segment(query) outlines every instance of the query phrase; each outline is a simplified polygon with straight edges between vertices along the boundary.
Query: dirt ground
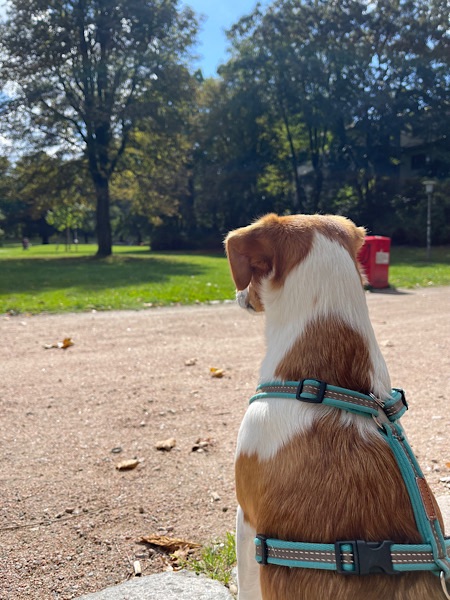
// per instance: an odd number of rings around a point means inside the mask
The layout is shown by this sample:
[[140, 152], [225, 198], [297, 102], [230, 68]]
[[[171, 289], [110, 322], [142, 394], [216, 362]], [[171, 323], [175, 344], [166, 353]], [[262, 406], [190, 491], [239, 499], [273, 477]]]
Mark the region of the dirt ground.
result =
[[[0, 317], [0, 391], [1, 425], [0, 448], [0, 599], [69, 599], [126, 580], [133, 571], [133, 561], [139, 560], [145, 575], [160, 571], [166, 566], [161, 554], [138, 542], [144, 536], [165, 534], [202, 543], [216, 539], [234, 528], [233, 452], [238, 426], [255, 385], [264, 348], [263, 336], [264, 318], [251, 316], [233, 304], [127, 312]], [[405, 388], [411, 409], [403, 419], [409, 438], [435, 494], [450, 494], [450, 484], [439, 480], [450, 477], [450, 385], [450, 287], [425, 289], [412, 292], [367, 294], [373, 324], [391, 373], [392, 385]], [[156, 442], [175, 437], [176, 445], [169, 453], [155, 449]], [[43, 347], [70, 336], [75, 344], [66, 350]], [[120, 471], [115, 467], [120, 461], [137, 458], [140, 464], [133, 470]], [[224, 378], [212, 378], [210, 367], [225, 369]], [[192, 451], [199, 439], [206, 441], [203, 449]]]

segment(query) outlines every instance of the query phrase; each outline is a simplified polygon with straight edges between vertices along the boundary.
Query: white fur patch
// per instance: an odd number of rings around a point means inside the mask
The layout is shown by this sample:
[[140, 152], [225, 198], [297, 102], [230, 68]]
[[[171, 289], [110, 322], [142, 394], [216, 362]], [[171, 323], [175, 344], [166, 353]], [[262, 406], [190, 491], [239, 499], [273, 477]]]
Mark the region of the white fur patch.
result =
[[[323, 405], [313, 405], [297, 401], [294, 399], [269, 398], [256, 400], [250, 405], [245, 414], [240, 427], [237, 440], [236, 457], [242, 454], [250, 455], [256, 454], [259, 460], [268, 460], [274, 458], [277, 453], [297, 435], [309, 429], [315, 420], [337, 410]], [[377, 434], [377, 426], [372, 419], [340, 411], [341, 425], [345, 427], [351, 424], [356, 425], [361, 435], [366, 438], [373, 434]]]
[[[287, 277], [282, 287], [274, 289], [268, 276], [262, 283], [260, 295], [265, 309], [266, 325], [267, 352], [261, 366], [260, 382], [274, 381], [277, 366], [296, 341], [303, 333], [310, 322], [322, 318], [337, 317], [356, 331], [367, 341], [371, 361], [373, 366], [372, 392], [379, 397], [387, 398], [390, 392], [390, 380], [386, 365], [379, 349], [370, 320], [365, 295], [355, 263], [342, 245], [316, 233], [310, 253]], [[237, 454], [256, 454], [262, 460], [270, 459], [297, 434], [308, 429], [315, 419], [335, 409], [323, 406], [310, 405], [292, 400], [276, 398], [254, 401], [247, 411], [238, 434]], [[364, 437], [371, 436], [376, 430], [376, 424], [370, 419], [341, 411], [341, 425], [355, 424]]]
[[390, 392], [390, 379], [385, 363], [378, 346], [370, 320], [364, 290], [355, 264], [345, 248], [339, 243], [333, 241], [316, 232], [312, 249], [308, 255], [287, 277], [282, 287], [273, 290], [269, 277], [262, 282], [261, 296], [266, 316], [266, 337], [268, 345], [267, 352], [262, 364], [260, 374], [260, 382], [273, 380], [276, 367], [295, 342], [303, 333], [309, 323], [322, 317], [326, 318], [336, 316], [356, 331], [360, 333], [367, 342], [374, 371], [372, 390], [376, 396], [386, 398]]
[[259, 573], [260, 567], [255, 558], [255, 548], [254, 539], [257, 532], [245, 521], [242, 509], [239, 506], [237, 511], [236, 534], [236, 545], [238, 568], [238, 600], [262, 600]]

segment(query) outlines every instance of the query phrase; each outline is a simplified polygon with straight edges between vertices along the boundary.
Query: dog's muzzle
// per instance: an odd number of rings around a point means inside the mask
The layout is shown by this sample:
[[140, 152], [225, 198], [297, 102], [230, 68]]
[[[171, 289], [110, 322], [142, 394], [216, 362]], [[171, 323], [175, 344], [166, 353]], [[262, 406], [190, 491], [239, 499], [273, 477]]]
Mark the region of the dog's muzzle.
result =
[[236, 298], [238, 305], [242, 308], [247, 309], [248, 307], [248, 294], [249, 296], [248, 289], [247, 289], [239, 291], [236, 291]]
[[249, 299], [249, 293], [248, 288], [240, 291], [236, 291], [236, 299], [239, 306], [244, 309], [249, 310], [253, 312], [255, 311], [254, 307], [250, 304]]

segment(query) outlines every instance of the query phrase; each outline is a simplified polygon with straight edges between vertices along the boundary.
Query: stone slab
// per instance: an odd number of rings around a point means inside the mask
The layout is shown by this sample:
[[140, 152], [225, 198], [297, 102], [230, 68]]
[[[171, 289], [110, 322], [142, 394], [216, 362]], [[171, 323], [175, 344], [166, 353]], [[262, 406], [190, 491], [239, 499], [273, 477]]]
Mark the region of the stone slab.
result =
[[76, 600], [233, 600], [229, 590], [218, 582], [186, 571], [168, 572], [142, 577], [138, 577], [119, 585], [107, 588], [99, 592], [81, 596]]

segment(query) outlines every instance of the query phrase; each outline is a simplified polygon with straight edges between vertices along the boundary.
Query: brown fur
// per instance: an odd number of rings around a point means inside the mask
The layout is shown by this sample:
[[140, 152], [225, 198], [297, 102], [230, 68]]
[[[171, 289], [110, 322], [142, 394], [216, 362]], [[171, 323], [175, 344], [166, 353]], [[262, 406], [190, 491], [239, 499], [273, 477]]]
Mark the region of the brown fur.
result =
[[357, 253], [364, 241], [365, 232], [363, 228], [358, 228], [346, 218], [337, 216], [299, 215], [280, 217], [274, 214], [269, 214], [251, 225], [235, 230], [227, 236], [225, 243], [233, 279], [238, 290], [245, 290], [252, 280], [256, 283], [273, 270], [274, 274], [272, 281], [274, 287], [283, 285], [285, 278], [297, 264], [306, 258], [312, 246], [314, 232], [318, 232], [346, 247], [355, 262], [357, 261]]
[[[267, 461], [259, 461], [256, 456], [241, 455], [236, 461], [236, 486], [238, 500], [248, 521], [257, 531], [274, 538], [310, 542], [333, 543], [338, 540], [361, 539], [368, 541], [392, 540], [399, 543], [421, 543], [407, 492], [390, 450], [379, 438], [365, 443], [354, 426], [341, 427], [337, 415], [326, 417], [304, 434], [298, 436], [283, 448], [282, 453]], [[386, 577], [375, 576], [365, 577], [340, 576], [322, 571], [268, 567], [261, 568], [263, 600], [320, 600], [333, 597], [340, 600], [357, 598], [374, 599], [422, 600], [440, 598], [439, 580], [434, 576], [427, 574], [414, 574]]]
[[[355, 425], [341, 425], [338, 409], [320, 419], [307, 431], [296, 436], [271, 459], [262, 461], [255, 455], [240, 454], [236, 462], [236, 486], [238, 500], [246, 519], [256, 531], [270, 537], [294, 541], [332, 543], [338, 540], [361, 539], [368, 541], [391, 540], [398, 543], [421, 543], [407, 491], [391, 451], [375, 431], [371, 438], [363, 438]], [[264, 310], [258, 295], [258, 286], [262, 277], [272, 272], [271, 285], [280, 287], [291, 270], [309, 254], [315, 230], [342, 244], [357, 264], [357, 253], [363, 242], [364, 231], [342, 217], [301, 216], [287, 217], [268, 215], [252, 225], [232, 232], [227, 238], [226, 243], [232, 274], [238, 291], [249, 287], [249, 299], [256, 310]], [[261, 568], [261, 586], [264, 600], [442, 600], [439, 579], [430, 573], [410, 573], [394, 576], [344, 576], [325, 571], [282, 567], [270, 565]], [[372, 367], [366, 340], [335, 316], [310, 322], [303, 334], [290, 349], [276, 368], [276, 378], [295, 381], [305, 376], [322, 380], [335, 385], [369, 393]]]
[[366, 342], [361, 335], [335, 317], [317, 322], [310, 322], [303, 336], [297, 341], [279, 364], [276, 370], [277, 379], [288, 381], [298, 381], [305, 373], [310, 378], [320, 379], [330, 384], [350, 389], [364, 393], [370, 393], [370, 378], [372, 367]]

